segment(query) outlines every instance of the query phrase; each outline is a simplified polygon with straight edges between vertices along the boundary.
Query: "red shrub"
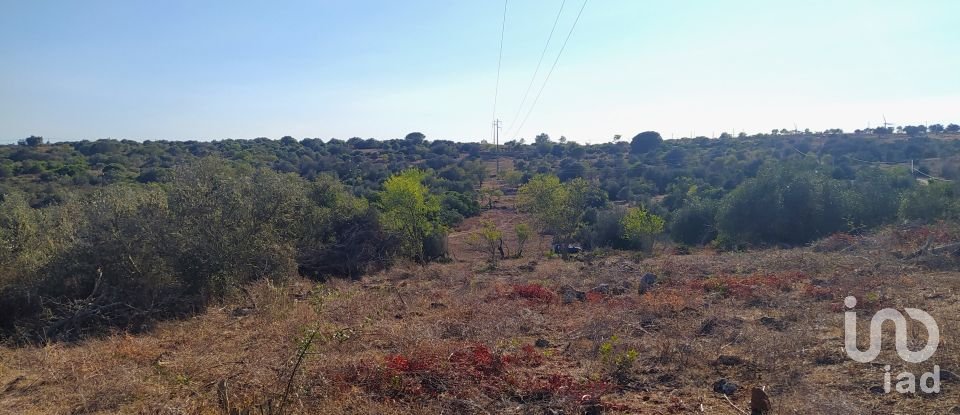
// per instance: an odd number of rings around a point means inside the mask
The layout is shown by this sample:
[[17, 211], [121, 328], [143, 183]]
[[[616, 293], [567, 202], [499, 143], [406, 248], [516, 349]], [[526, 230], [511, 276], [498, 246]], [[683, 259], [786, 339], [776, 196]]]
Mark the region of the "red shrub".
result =
[[598, 292], [594, 292], [593, 291], [586, 293], [586, 301], [591, 303], [595, 303], [604, 301], [604, 300], [608, 297], [603, 294]]
[[536, 367], [541, 366], [544, 362], [544, 355], [532, 345], [528, 344], [523, 346], [515, 355], [503, 355], [504, 362], [513, 365], [527, 367]]
[[807, 285], [804, 289], [804, 295], [812, 298], [818, 300], [832, 300], [834, 297], [833, 291], [828, 288], [814, 285]]
[[556, 297], [555, 293], [539, 284], [517, 284], [512, 286], [512, 292], [508, 297], [515, 299], [524, 299], [536, 303], [541, 303], [545, 304], [553, 302]]
[[[381, 363], [360, 362], [349, 366], [330, 368], [324, 371], [333, 386], [342, 391], [357, 387], [376, 397], [393, 400], [414, 401], [443, 394], [459, 396], [481, 390], [489, 396], [514, 396], [518, 388], [514, 379], [523, 370], [511, 370], [511, 368], [542, 366], [545, 359], [542, 353], [532, 345], [525, 345], [510, 354], [496, 352], [484, 344], [458, 344], [449, 346], [410, 351], [406, 353], [387, 355]], [[571, 395], [598, 388], [590, 383], [573, 382], [572, 378], [561, 376], [525, 383], [525, 391], [557, 394], [572, 388]]]
[[480, 344], [476, 344], [454, 352], [450, 356], [450, 361], [460, 372], [471, 375], [476, 378], [500, 374], [504, 368], [506, 363], [504, 356], [493, 352], [486, 346]]

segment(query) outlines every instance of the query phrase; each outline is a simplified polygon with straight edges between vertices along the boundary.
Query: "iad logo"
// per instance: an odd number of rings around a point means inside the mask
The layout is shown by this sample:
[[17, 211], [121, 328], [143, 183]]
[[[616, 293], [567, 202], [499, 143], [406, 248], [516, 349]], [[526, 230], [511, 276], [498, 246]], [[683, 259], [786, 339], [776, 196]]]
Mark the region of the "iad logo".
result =
[[[857, 343], [857, 321], [856, 312], [852, 311], [845, 312], [845, 351], [850, 358], [858, 362], [865, 363], [872, 362], [880, 353], [882, 345], [882, 326], [884, 322], [889, 321], [893, 322], [895, 327], [895, 344], [897, 352], [902, 360], [912, 363], [921, 363], [933, 356], [939, 346], [939, 328], [935, 320], [925, 311], [913, 308], [905, 308], [906, 313], [913, 319], [923, 324], [928, 333], [926, 346], [918, 351], [913, 351], [908, 347], [907, 322], [903, 314], [895, 309], [888, 308], [878, 311], [871, 320], [870, 329], [870, 344], [866, 351], [859, 350]], [[940, 393], [940, 368], [936, 364], [932, 373], [924, 373], [921, 377], [919, 387], [925, 393]], [[897, 381], [896, 390], [901, 393], [916, 393], [916, 376], [909, 372], [904, 372], [897, 375]], [[891, 388], [890, 365], [885, 365], [884, 392], [889, 393]], [[849, 309], [853, 309], [857, 303], [856, 297], [848, 296], [843, 303]], [[932, 379], [934, 385], [928, 386]]]

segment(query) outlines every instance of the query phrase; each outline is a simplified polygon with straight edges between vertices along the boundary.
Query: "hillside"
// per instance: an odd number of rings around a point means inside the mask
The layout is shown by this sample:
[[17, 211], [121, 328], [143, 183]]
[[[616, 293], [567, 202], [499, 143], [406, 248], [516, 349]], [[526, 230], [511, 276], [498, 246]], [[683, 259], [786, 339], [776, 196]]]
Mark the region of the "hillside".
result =
[[[897, 228], [859, 236], [832, 237], [805, 248], [720, 253], [702, 248], [684, 256], [662, 248], [653, 256], [613, 251], [585, 253], [566, 260], [545, 253], [544, 242], [531, 242], [523, 257], [502, 259], [494, 267], [467, 241], [486, 219], [505, 225], [531, 220], [514, 209], [514, 197], [507, 195], [477, 217], [463, 222], [450, 234], [451, 263], [403, 264], [353, 281], [333, 280], [321, 284], [298, 278], [281, 283], [257, 282], [192, 318], [165, 322], [142, 334], [118, 333], [74, 344], [57, 343], [0, 350], [0, 407], [4, 413], [346, 413], [421, 414], [452, 413], [689, 413], [734, 414], [749, 407], [751, 387], [765, 387], [775, 413], [948, 413], [960, 400], [960, 350], [953, 346], [960, 331], [960, 277], [953, 259], [931, 254], [904, 261], [893, 254], [910, 254], [931, 240], [938, 244], [960, 239], [956, 226]], [[932, 395], [878, 394], [883, 381], [883, 367], [851, 361], [843, 353], [843, 298], [852, 294], [859, 299], [861, 339], [866, 337], [866, 311], [922, 305], [940, 324], [941, 346], [934, 359], [944, 374], [941, 394]], [[890, 348], [877, 361], [891, 364], [894, 374], [903, 370], [930, 371], [929, 364], [903, 364]], [[713, 389], [721, 378], [738, 385], [728, 398]], [[657, 279], [640, 294], [641, 276], [651, 272]], [[911, 342], [923, 343], [923, 329], [910, 331]], [[516, 239], [506, 239], [506, 247], [516, 247]]]
[[[417, 132], [401, 140], [256, 139], [215, 142], [138, 142], [109, 140], [47, 144], [40, 139], [0, 150], [0, 408], [11, 413], [525, 413], [739, 413], [769, 398], [769, 413], [945, 413], [958, 403], [957, 305], [960, 203], [956, 164], [960, 142], [943, 135], [779, 134], [739, 138], [664, 140], [655, 132], [643, 132], [629, 142], [585, 146], [541, 135], [531, 145], [511, 141], [498, 150], [486, 144], [427, 141]], [[939, 326], [939, 348], [932, 360], [906, 364], [889, 344], [895, 333], [887, 323], [881, 355], [864, 364], [844, 354], [847, 297], [856, 297], [860, 350], [866, 348], [871, 315], [885, 308], [926, 310]], [[930, 372], [935, 364], [942, 381], [939, 393], [885, 391], [884, 375]], [[915, 322], [901, 328], [897, 338], [914, 351], [933, 337]]]

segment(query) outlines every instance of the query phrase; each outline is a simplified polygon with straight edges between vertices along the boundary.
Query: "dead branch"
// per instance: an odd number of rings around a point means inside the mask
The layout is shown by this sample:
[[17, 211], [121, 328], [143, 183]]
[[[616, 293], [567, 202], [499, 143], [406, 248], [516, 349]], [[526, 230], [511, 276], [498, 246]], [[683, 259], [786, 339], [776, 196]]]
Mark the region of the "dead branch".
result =
[[729, 405], [739, 413], [743, 415], [750, 415], [745, 411], [743, 410], [738, 407], [730, 400], [728, 396], [724, 395], [722, 395]]

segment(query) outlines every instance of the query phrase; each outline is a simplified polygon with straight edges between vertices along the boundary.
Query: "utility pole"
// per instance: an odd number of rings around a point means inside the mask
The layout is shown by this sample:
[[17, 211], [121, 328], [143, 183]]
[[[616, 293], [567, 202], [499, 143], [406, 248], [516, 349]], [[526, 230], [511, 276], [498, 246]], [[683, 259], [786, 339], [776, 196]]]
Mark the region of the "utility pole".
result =
[[501, 128], [502, 121], [496, 118], [493, 123], [494, 129], [494, 140], [496, 155], [496, 175], [499, 180], [500, 166], [499, 141], [499, 132]]

